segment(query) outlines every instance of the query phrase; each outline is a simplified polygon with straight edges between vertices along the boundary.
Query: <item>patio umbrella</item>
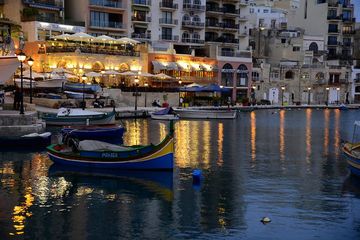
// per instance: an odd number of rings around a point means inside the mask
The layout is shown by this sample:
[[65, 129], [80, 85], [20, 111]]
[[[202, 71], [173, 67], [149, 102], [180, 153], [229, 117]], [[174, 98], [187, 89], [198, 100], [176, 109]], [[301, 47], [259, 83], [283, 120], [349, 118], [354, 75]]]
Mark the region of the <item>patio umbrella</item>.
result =
[[123, 37], [119, 39], [116, 39], [116, 42], [122, 44], [139, 44], [140, 42], [136, 40], [130, 38], [124, 37]]
[[193, 87], [202, 87], [202, 85], [194, 83], [186, 85], [186, 88]]
[[86, 41], [92, 39], [94, 39], [94, 37], [90, 35], [83, 32], [80, 32], [73, 34], [68, 37], [69, 40], [78, 41], [80, 41], [82, 44], [82, 41]]
[[95, 38], [94, 37], [94, 42], [101, 42], [99, 43], [103, 42], [105, 46], [106, 41], [107, 42], [110, 43], [110, 44], [116, 41], [116, 39], [108, 36], [106, 35], [102, 35], [100, 36], [99, 36]]
[[138, 76], [143, 77], [153, 77], [156, 76], [150, 73], [144, 72], [140, 72], [142, 73], [137, 74]]
[[108, 70], [103, 73], [105, 75], [119, 75], [120, 73], [116, 71], [112, 70]]
[[159, 73], [161, 74], [157, 74], [153, 77], [157, 78], [162, 79], [172, 79], [172, 77], [163, 73]]
[[99, 77], [103, 76], [99, 73], [93, 72], [89, 72], [85, 74], [85, 76], [90, 77]]
[[203, 87], [202, 90], [202, 91], [207, 92], [227, 92], [231, 90], [232, 89], [226, 88], [222, 88], [217, 84], [210, 84], [208, 85]]
[[125, 71], [127, 72], [120, 73], [120, 75], [125, 76], [136, 76], [137, 74], [133, 72], [129, 71]]
[[70, 39], [68, 38], [72, 35], [68, 34], [63, 34], [59, 35], [50, 37], [55, 40], [65, 40]]

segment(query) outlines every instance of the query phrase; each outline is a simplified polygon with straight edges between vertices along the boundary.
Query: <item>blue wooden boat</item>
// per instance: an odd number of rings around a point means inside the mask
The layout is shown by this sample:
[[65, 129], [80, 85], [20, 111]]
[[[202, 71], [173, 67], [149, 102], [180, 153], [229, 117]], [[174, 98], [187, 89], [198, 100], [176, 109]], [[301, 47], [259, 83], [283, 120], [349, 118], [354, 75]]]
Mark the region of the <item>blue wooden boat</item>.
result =
[[67, 126], [72, 125], [98, 125], [115, 124], [115, 110], [109, 113], [91, 111], [79, 109], [60, 108], [58, 114], [48, 114], [42, 117], [46, 122], [47, 125]]
[[61, 131], [61, 133], [63, 137], [63, 139], [68, 138], [74, 138], [81, 141], [82, 140], [96, 140], [105, 142], [113, 144], [122, 144], [123, 142], [123, 135], [125, 130], [123, 126], [117, 125], [106, 125], [102, 126], [92, 126], [64, 127]]
[[66, 93], [67, 98], [76, 99], [94, 99], [95, 97], [95, 95], [90, 93], [80, 92], [64, 91], [65, 95]]
[[85, 92], [92, 93], [97, 92], [101, 90], [101, 86], [97, 84], [92, 84], [74, 83], [70, 83], [68, 82], [64, 84], [63, 89], [69, 91], [81, 92]]
[[354, 125], [353, 138], [352, 143], [349, 142], [344, 144], [342, 148], [342, 150], [347, 159], [348, 166], [350, 170], [351, 173], [359, 177], [360, 177], [360, 142], [354, 143], [355, 134], [356, 132], [356, 128], [360, 126], [360, 121], [355, 121]]
[[41, 134], [35, 133], [14, 137], [10, 136], [6, 136], [0, 137], [0, 148], [2, 151], [11, 150], [27, 151], [32, 150], [36, 151], [38, 150], [42, 150], [44, 149], [51, 144], [51, 134], [50, 132], [46, 132]]
[[146, 170], [173, 170], [173, 155], [174, 149], [173, 134], [173, 130], [170, 130], [170, 133], [158, 145], [138, 146], [120, 146], [92, 140], [86, 140], [78, 142], [69, 139], [69, 141], [63, 144], [54, 144], [47, 147], [49, 157], [54, 163], [79, 167], [96, 168], [114, 168], [123, 169]]

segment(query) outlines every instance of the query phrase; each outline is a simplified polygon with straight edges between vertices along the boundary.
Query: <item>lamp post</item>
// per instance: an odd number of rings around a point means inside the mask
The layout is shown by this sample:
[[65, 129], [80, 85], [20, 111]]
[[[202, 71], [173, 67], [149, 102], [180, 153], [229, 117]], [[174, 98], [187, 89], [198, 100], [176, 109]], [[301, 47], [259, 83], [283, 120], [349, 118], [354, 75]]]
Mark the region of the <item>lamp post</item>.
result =
[[144, 83], [145, 90], [145, 94], [144, 99], [145, 97], [144, 101], [145, 100], [144, 106], [147, 107], [147, 87], [149, 86], [147, 82]]
[[308, 87], [308, 105], [310, 105], [310, 97], [311, 91], [311, 87]]
[[329, 92], [330, 88], [328, 87], [326, 87], [326, 100], [325, 104], [328, 105], [329, 97]]
[[82, 106], [82, 109], [85, 110], [85, 104], [86, 106], [85, 101], [85, 81], [87, 78], [85, 74], [82, 75], [83, 90]]
[[34, 63], [34, 60], [30, 57], [27, 62], [30, 67], [30, 103], [32, 103], [32, 67]]
[[285, 87], [283, 85], [281, 88], [282, 91], [280, 92], [282, 93], [281, 96], [281, 104], [283, 107], [283, 100]]
[[26, 57], [26, 55], [22, 52], [20, 52], [17, 56], [18, 60], [20, 61], [21, 75], [21, 82], [20, 99], [20, 114], [24, 114], [23, 96], [23, 62], [25, 61]]
[[336, 90], [337, 90], [337, 104], [339, 104], [339, 96], [340, 88], [338, 86]]
[[182, 82], [180, 78], [179, 78], [178, 82], [180, 86], [179, 89], [179, 105], [181, 108], [182, 101], [181, 103], [180, 97], [181, 99], [180, 94], [180, 90]]
[[252, 86], [252, 104], [255, 105], [254, 102], [256, 102], [256, 95], [255, 94], [256, 86]]
[[135, 76], [135, 81], [134, 79], [135, 85], [135, 113], [136, 115], [137, 108], [137, 104], [138, 90], [138, 86], [139, 80], [138, 76]]

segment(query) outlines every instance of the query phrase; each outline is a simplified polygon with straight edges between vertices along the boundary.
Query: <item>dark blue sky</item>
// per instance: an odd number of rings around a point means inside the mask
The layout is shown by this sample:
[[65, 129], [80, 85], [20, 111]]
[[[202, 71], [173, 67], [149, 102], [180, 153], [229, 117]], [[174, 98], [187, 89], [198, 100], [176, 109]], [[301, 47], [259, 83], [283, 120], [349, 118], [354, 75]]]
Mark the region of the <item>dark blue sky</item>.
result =
[[358, 22], [360, 22], [360, 0], [354, 0], [352, 1], [354, 4], [355, 8], [354, 10], [357, 23]]

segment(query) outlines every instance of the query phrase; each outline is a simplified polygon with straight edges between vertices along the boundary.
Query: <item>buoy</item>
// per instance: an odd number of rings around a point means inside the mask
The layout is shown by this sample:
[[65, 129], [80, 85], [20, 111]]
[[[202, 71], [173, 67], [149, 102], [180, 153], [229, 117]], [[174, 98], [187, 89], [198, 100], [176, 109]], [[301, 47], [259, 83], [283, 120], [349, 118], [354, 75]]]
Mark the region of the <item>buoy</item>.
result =
[[196, 169], [192, 171], [194, 172], [192, 174], [193, 178], [193, 184], [197, 184], [196, 185], [200, 184], [201, 178], [201, 170], [197, 169]]
[[261, 220], [262, 223], [265, 224], [272, 222], [270, 221], [272, 220], [268, 217], [263, 217]]

